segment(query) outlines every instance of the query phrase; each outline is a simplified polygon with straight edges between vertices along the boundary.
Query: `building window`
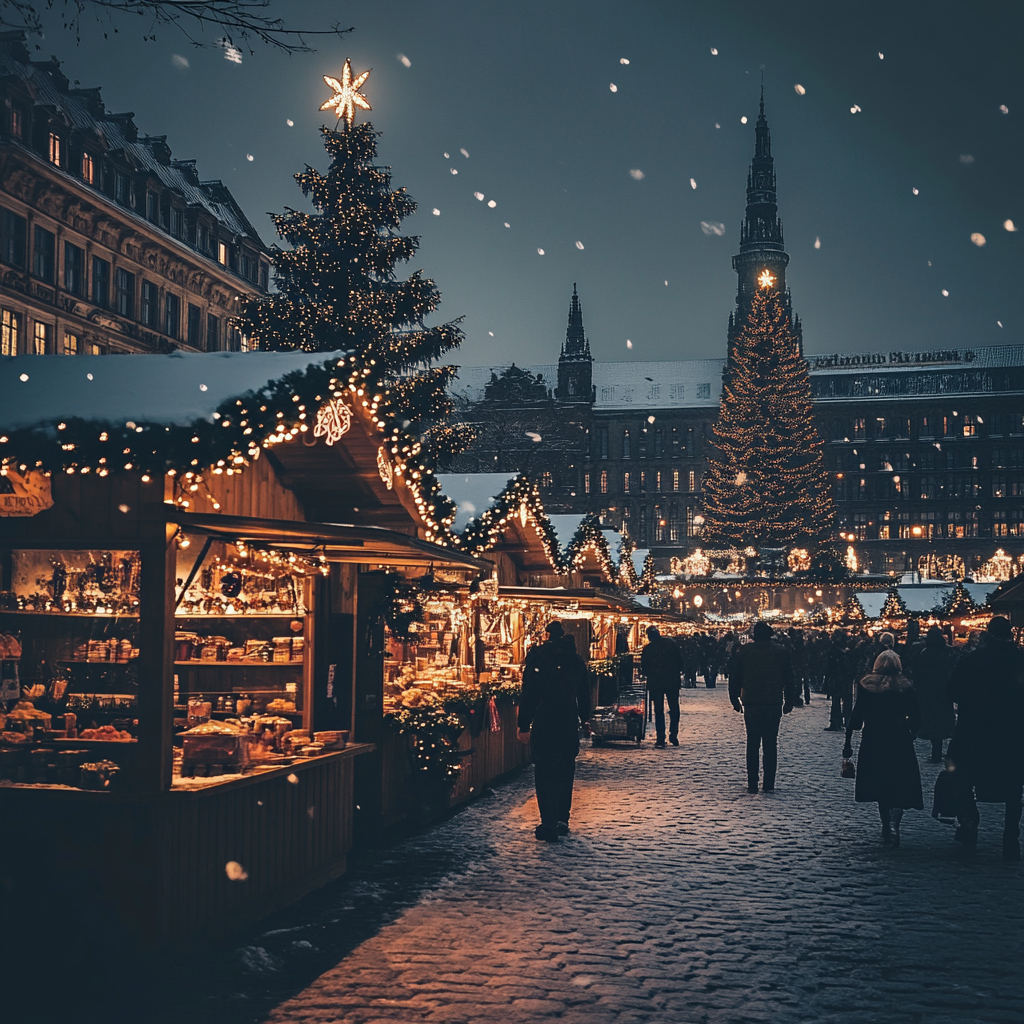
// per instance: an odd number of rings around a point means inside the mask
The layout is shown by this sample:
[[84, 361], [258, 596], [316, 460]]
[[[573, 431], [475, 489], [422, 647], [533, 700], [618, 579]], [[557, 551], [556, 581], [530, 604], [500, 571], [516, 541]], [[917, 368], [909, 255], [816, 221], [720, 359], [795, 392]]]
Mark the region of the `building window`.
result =
[[0, 221], [0, 256], [4, 263], [17, 267], [24, 268], [26, 264], [26, 249], [27, 227], [26, 220], [10, 211], [3, 209]]
[[5, 309], [0, 311], [0, 356], [17, 356], [19, 349], [19, 338], [20, 316], [15, 312]]
[[673, 502], [670, 510], [669, 521], [669, 538], [670, 542], [677, 542], [680, 538], [680, 526], [678, 508], [675, 502]]
[[623, 431], [622, 452], [622, 459], [631, 459], [631, 440], [629, 430], [627, 429]]
[[50, 340], [51, 330], [49, 325], [38, 321], [34, 321], [33, 344], [33, 353], [36, 355], [46, 355], [50, 348]]
[[646, 492], [647, 486], [647, 474], [645, 470], [641, 470], [639, 476], [640, 490], [642, 493]]
[[860, 478], [859, 481], [856, 497], [857, 500], [866, 500], [867, 494], [867, 484], [865, 478]]
[[930, 420], [928, 416], [922, 416], [921, 425], [919, 435], [922, 438], [928, 438], [932, 436], [932, 428], [930, 424]]
[[910, 419], [906, 417], [896, 417], [892, 419], [893, 429], [893, 436], [899, 438], [910, 438]]
[[93, 256], [92, 267], [92, 302], [102, 308], [107, 308], [109, 304], [110, 292], [110, 262]]
[[86, 152], [83, 152], [81, 163], [81, 176], [84, 181], [89, 184], [94, 184], [94, 162], [92, 156]]
[[55, 235], [39, 226], [35, 226], [33, 234], [33, 275], [49, 283], [54, 283], [55, 257]]
[[142, 281], [142, 297], [141, 320], [152, 329], [159, 329], [159, 292], [156, 284], [148, 281]]
[[56, 166], [60, 167], [62, 162], [62, 141], [59, 135], [52, 132], [49, 135], [49, 161]]
[[240, 259], [240, 271], [242, 276], [249, 280], [256, 281], [256, 262], [249, 254], [243, 253]]
[[888, 425], [886, 417], [875, 417], [875, 436], [878, 438], [884, 438], [888, 436]]
[[1003, 498], [1007, 496], [1007, 478], [1005, 474], [1000, 473], [992, 475], [992, 498]]
[[609, 457], [608, 444], [608, 429], [603, 427], [597, 429], [597, 454], [600, 459], [606, 459]]
[[678, 492], [680, 488], [680, 471], [676, 470], [672, 470], [672, 489], [674, 492]]
[[696, 535], [696, 528], [694, 522], [694, 512], [692, 507], [686, 507], [686, 533], [687, 537], [692, 537]]
[[128, 187], [128, 180], [125, 175], [118, 173], [115, 176], [115, 200], [122, 205], [127, 205], [129, 192]]
[[201, 308], [189, 303], [187, 313], [187, 341], [189, 345], [197, 348], [201, 347]]
[[890, 526], [887, 524], [883, 524], [878, 526], [878, 539], [882, 540], [886, 540], [890, 539]]
[[858, 417], [853, 419], [853, 436], [855, 440], [863, 440], [866, 436], [866, 419], [862, 417]]
[[146, 217], [150, 222], [157, 223], [159, 215], [159, 198], [155, 192], [151, 191], [147, 191], [146, 196]]
[[867, 540], [868, 518], [867, 513], [857, 513], [853, 515], [854, 524], [853, 531], [859, 540]]
[[203, 252], [208, 253], [210, 250], [210, 234], [208, 224], [200, 223], [197, 230], [198, 244], [198, 248]]
[[667, 524], [666, 520], [661, 518], [661, 505], [654, 505], [654, 536], [655, 542], [664, 542], [665, 528]]
[[671, 458], [678, 458], [680, 454], [680, 446], [678, 428], [673, 427], [671, 435]]
[[590, 492], [590, 473], [584, 473], [583, 481], [584, 487], [584, 494], [589, 496]]
[[544, 471], [541, 475], [540, 484], [542, 488], [548, 489], [552, 487], [552, 474], [548, 471]]
[[920, 496], [922, 500], [928, 500], [937, 498], [941, 489], [941, 485], [938, 477], [931, 475], [924, 475], [921, 477]]
[[218, 242], [217, 257], [218, 262], [222, 265], [227, 266], [229, 261], [228, 245], [223, 242]]
[[11, 133], [15, 138], [22, 139], [24, 136], [24, 115], [22, 110], [17, 107], [11, 107]]
[[630, 471], [623, 472], [623, 489], [624, 493], [630, 493]]
[[66, 291], [76, 295], [84, 295], [85, 289], [85, 253], [83, 249], [70, 243], [65, 243], [64, 276], [64, 287]]
[[181, 238], [183, 234], [183, 215], [181, 209], [177, 207], [172, 207], [170, 211], [170, 233], [176, 237]]
[[179, 334], [180, 322], [180, 300], [178, 296], [168, 292], [165, 297], [165, 320], [164, 333], [173, 338], [177, 338]]
[[135, 276], [119, 267], [115, 273], [115, 308], [120, 315], [130, 318], [134, 315]]
[[264, 261], [260, 261], [259, 270], [259, 288], [265, 291], [269, 288], [269, 265]]
[[207, 314], [207, 324], [206, 347], [207, 351], [214, 351], [218, 349], [219, 345], [219, 320], [214, 314]]
[[661, 471], [657, 471], [655, 478], [655, 491], [660, 493], [662, 489], [662, 476]]
[[696, 491], [696, 473], [693, 469], [688, 472], [688, 490], [691, 494]]
[[608, 482], [608, 471], [602, 470], [600, 474], [600, 494], [607, 494]]
[[648, 436], [646, 428], [642, 428], [637, 439], [637, 456], [641, 459], [646, 459], [648, 455]]
[[69, 332], [64, 332], [63, 341], [63, 355], [77, 355], [79, 351], [79, 344], [77, 335]]
[[659, 429], [655, 432], [654, 441], [654, 458], [662, 458], [664, 453], [664, 431]]
[[977, 426], [979, 422], [979, 418], [975, 415], [965, 415], [963, 418], [962, 432], [964, 437], [970, 437], [977, 436]]

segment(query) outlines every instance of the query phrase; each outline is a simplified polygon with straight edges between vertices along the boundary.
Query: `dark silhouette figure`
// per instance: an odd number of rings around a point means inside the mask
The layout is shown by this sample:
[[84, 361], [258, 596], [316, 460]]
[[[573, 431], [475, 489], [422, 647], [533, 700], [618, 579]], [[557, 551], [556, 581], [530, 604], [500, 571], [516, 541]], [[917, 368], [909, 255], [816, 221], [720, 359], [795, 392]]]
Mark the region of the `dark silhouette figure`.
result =
[[954, 656], [938, 626], [929, 628], [924, 644], [916, 652], [910, 654], [910, 669], [921, 712], [921, 725], [919, 736], [931, 742], [931, 763], [943, 763], [943, 741], [952, 736], [955, 723], [955, 715], [952, 698], [949, 693], [949, 684], [954, 665]]
[[849, 719], [851, 699], [851, 656], [846, 646], [846, 636], [842, 630], [837, 630], [832, 634], [831, 642], [825, 658], [824, 671], [824, 694], [831, 699], [830, 718], [826, 731], [841, 731]]
[[744, 714], [747, 740], [746, 753], [748, 792], [757, 794], [761, 753], [763, 747], [763, 792], [774, 792], [778, 757], [778, 733], [782, 715], [791, 713], [796, 693], [795, 680], [790, 652], [772, 641], [773, 631], [767, 623], [758, 621], [753, 630], [753, 643], [739, 647], [733, 654], [729, 683], [730, 699], [735, 710]]
[[986, 642], [961, 657], [954, 670], [950, 685], [950, 695], [958, 707], [957, 723], [946, 755], [963, 787], [963, 811], [957, 816], [960, 823], [956, 836], [968, 853], [976, 848], [979, 817], [976, 801], [1005, 803], [1003, 846], [1004, 860], [1020, 860], [1019, 832], [1024, 786], [1024, 652], [1014, 644], [1011, 625], [1005, 617], [994, 617], [988, 624]]
[[920, 713], [913, 685], [903, 674], [901, 661], [894, 651], [886, 649], [875, 659], [872, 672], [863, 677], [858, 685], [855, 705], [847, 728], [843, 757], [852, 757], [852, 731], [863, 729], [859, 750], [855, 798], [857, 802], [877, 802], [882, 826], [883, 845], [900, 846], [900, 826], [905, 808], [923, 808], [920, 776], [914, 744], [914, 735], [920, 726]]
[[565, 635], [561, 622], [553, 621], [546, 628], [548, 640], [530, 649], [525, 662], [518, 718], [519, 739], [530, 744], [535, 767], [535, 784], [541, 822], [534, 833], [539, 840], [554, 841], [568, 833], [580, 726], [589, 719], [589, 689], [586, 665], [576, 652], [573, 638]]
[[656, 732], [656, 748], [666, 748], [665, 712], [664, 705], [667, 699], [669, 710], [669, 725], [668, 740], [674, 746], [678, 746], [678, 730], [680, 717], [679, 698], [683, 660], [681, 649], [673, 640], [661, 636], [657, 628], [652, 626], [647, 629], [648, 642], [641, 652], [641, 670], [647, 681], [648, 690], [654, 709]]

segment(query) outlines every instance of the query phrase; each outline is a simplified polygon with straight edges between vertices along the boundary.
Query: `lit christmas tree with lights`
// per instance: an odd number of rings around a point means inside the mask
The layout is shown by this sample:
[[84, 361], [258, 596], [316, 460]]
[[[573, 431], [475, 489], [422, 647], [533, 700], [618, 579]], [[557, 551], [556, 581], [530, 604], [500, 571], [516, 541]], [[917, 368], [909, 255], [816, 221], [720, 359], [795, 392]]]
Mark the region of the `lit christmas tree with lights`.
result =
[[427, 328], [423, 322], [439, 307], [440, 295], [433, 281], [416, 271], [401, 281], [395, 268], [414, 257], [420, 239], [397, 233], [403, 220], [416, 211], [416, 204], [404, 188], [392, 189], [390, 169], [373, 163], [377, 155], [377, 134], [371, 123], [354, 124], [356, 109], [371, 109], [360, 89], [370, 72], [354, 76], [347, 60], [340, 80], [323, 76], [335, 93], [320, 109], [333, 109], [339, 118], [336, 129], [320, 128], [331, 163], [326, 175], [309, 166], [294, 177], [316, 212], [306, 213], [291, 209], [272, 217], [277, 232], [291, 247], [274, 249], [275, 293], [247, 300], [236, 322], [253, 347], [264, 350], [296, 350], [350, 353], [364, 368], [371, 368], [372, 385], [384, 392], [382, 406], [403, 424], [403, 431], [417, 436], [433, 461], [462, 452], [472, 440], [471, 430], [448, 422], [453, 408], [447, 389], [456, 368], [432, 364], [460, 345], [463, 337], [458, 321]]
[[813, 422], [809, 373], [787, 311], [779, 297], [772, 274], [766, 269], [762, 274], [746, 320], [737, 333], [724, 376], [719, 418], [715, 426], [704, 489], [704, 534], [714, 542], [736, 546], [777, 546], [795, 543], [813, 547], [828, 539], [835, 515], [830, 484], [823, 460], [823, 443]]

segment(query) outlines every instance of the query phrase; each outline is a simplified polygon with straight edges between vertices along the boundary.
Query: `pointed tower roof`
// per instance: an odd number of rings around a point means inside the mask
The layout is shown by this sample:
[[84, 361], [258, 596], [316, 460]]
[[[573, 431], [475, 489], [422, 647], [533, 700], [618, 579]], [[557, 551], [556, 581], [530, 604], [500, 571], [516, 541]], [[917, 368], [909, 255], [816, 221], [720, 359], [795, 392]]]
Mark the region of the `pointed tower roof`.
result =
[[740, 252], [757, 251], [783, 251], [784, 245], [782, 224], [777, 214], [776, 180], [769, 125], [764, 112], [764, 97], [762, 84], [758, 119], [755, 126], [755, 153], [748, 170], [746, 215], [741, 231]]
[[574, 283], [570, 304], [566, 337], [561, 353], [562, 357], [591, 358], [589, 342], [585, 335], [581, 307], [578, 296], [576, 283]]

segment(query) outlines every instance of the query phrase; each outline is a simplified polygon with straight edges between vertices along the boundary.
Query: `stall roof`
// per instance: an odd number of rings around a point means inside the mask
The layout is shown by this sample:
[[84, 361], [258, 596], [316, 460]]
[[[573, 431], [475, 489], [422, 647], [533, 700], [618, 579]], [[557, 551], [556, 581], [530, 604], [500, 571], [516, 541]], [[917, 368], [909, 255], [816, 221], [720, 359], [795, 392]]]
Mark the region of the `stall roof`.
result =
[[180, 526], [183, 530], [222, 538], [323, 553], [328, 561], [399, 565], [447, 566], [468, 568], [481, 573], [489, 571], [489, 567], [464, 553], [394, 531], [377, 527], [264, 519], [218, 514], [187, 513], [168, 504], [162, 518]]
[[457, 510], [453, 528], [460, 533], [470, 521], [477, 518], [495, 503], [506, 489], [517, 477], [519, 473], [476, 473], [472, 474], [440, 473], [435, 475], [441, 484], [442, 492], [454, 502]]
[[272, 352], [235, 352], [189, 353], [177, 351], [166, 355], [109, 355], [98, 358], [51, 355], [0, 357], [0, 428], [13, 429], [63, 420], [80, 419], [114, 423], [132, 421], [182, 426], [210, 418], [223, 402], [243, 396], [289, 374], [342, 357], [346, 353]]
[[680, 617], [673, 613], [650, 608], [638, 602], [636, 598], [631, 599], [610, 594], [589, 588], [543, 588], [533, 587], [503, 586], [499, 588], [499, 597], [514, 597], [559, 603], [572, 603], [589, 610], [601, 610], [622, 614], [641, 614], [663, 618], [682, 621]]

